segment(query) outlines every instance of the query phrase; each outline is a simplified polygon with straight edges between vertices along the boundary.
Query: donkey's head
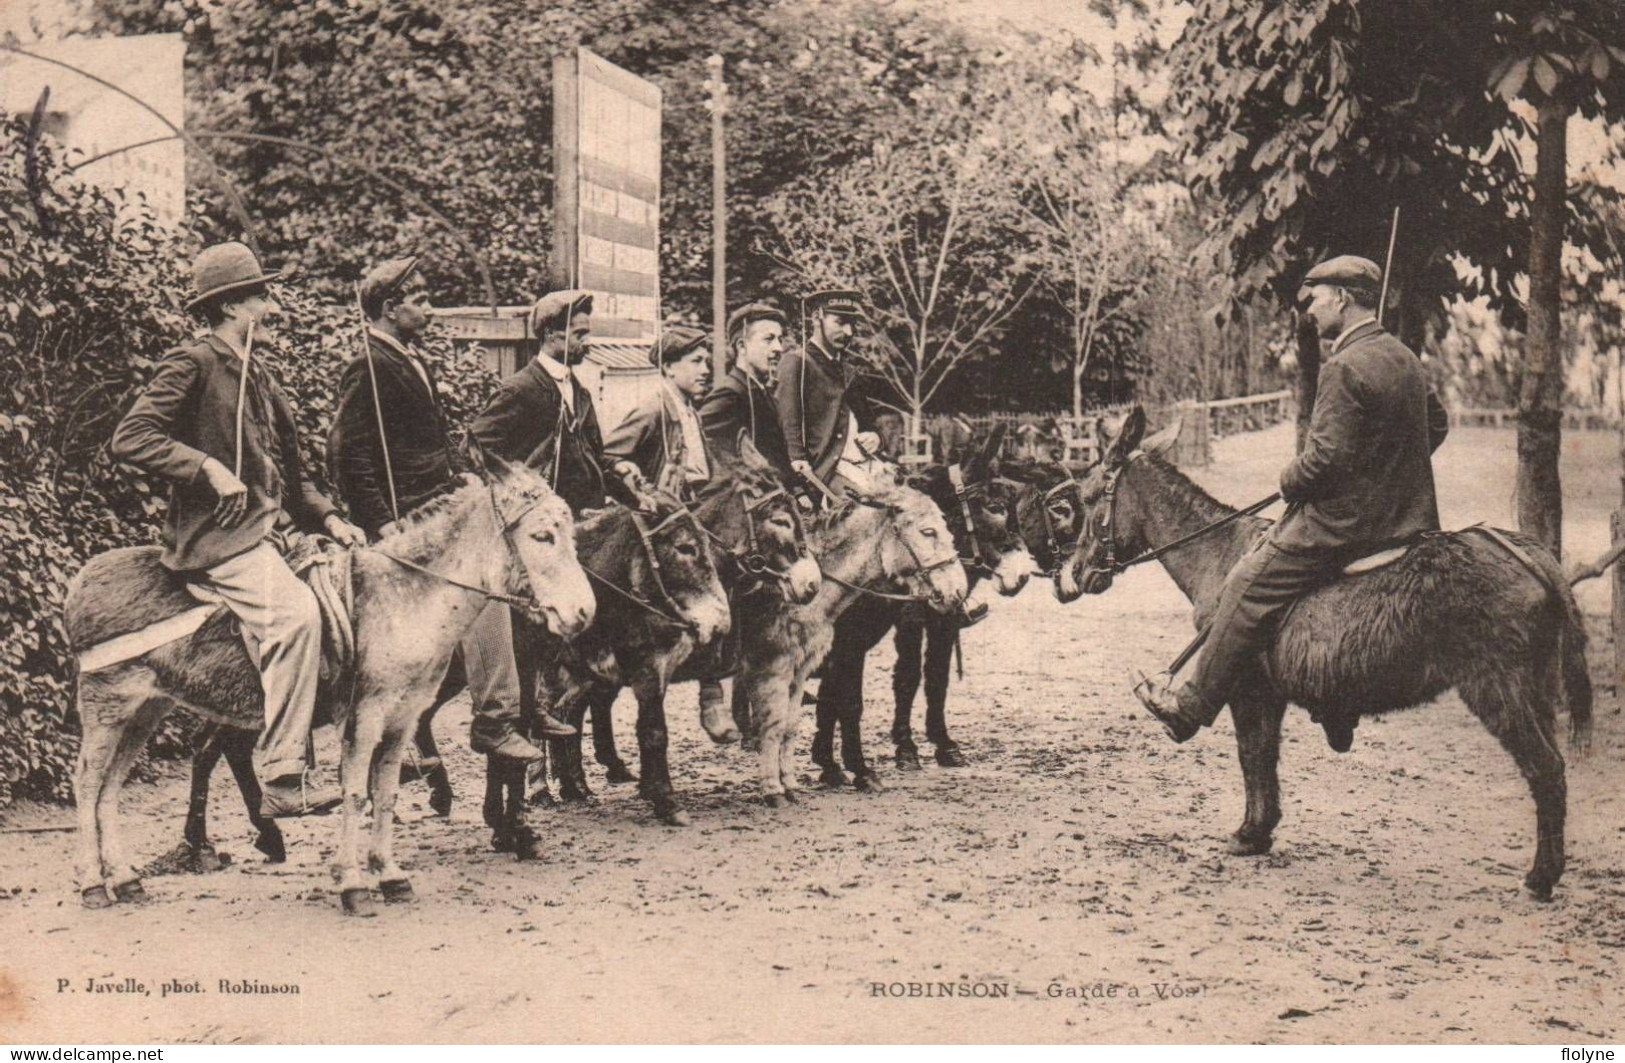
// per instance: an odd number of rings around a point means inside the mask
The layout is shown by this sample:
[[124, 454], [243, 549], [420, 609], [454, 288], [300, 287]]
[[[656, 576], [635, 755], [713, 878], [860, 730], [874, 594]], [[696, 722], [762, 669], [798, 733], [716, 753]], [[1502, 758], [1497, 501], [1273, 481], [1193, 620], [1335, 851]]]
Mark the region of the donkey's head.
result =
[[649, 510], [627, 512], [640, 548], [629, 559], [628, 570], [632, 593], [689, 624], [698, 643], [707, 643], [728, 632], [730, 624], [730, 606], [707, 541], [707, 534], [694, 513], [669, 493], [656, 491], [648, 494]]
[[963, 470], [952, 466], [931, 466], [924, 474], [919, 487], [937, 503], [954, 537], [961, 558], [993, 578], [1001, 595], [1014, 595], [1024, 587], [1035, 565], [1017, 526], [1016, 511], [1022, 485], [996, 476], [997, 455], [1001, 447], [1007, 426], [1001, 423], [978, 446], [968, 451]]
[[491, 574], [490, 582], [531, 603], [534, 616], [555, 636], [567, 638], [579, 633], [593, 621], [597, 602], [585, 573], [577, 559], [574, 527], [568, 506], [535, 471], [522, 464], [508, 465], [488, 456], [485, 466], [488, 493], [505, 546], [490, 551], [490, 563], [502, 570]]
[[1014, 524], [1038, 571], [1054, 578], [1056, 597], [1063, 601], [1072, 601], [1062, 590], [1061, 572], [1071, 555], [1080, 527], [1082, 508], [1081, 485], [1062, 464], [1051, 462], [1004, 463], [1000, 468], [1001, 476], [1014, 495]]
[[902, 485], [880, 485], [874, 494], [858, 498], [856, 504], [880, 511], [882, 519], [874, 547], [882, 573], [891, 582], [927, 602], [934, 609], [947, 614], [959, 610], [968, 592], [968, 581], [943, 514], [935, 502], [924, 493]]
[[1069, 602], [1084, 593], [1099, 594], [1110, 588], [1119, 565], [1146, 547], [1147, 537], [1138, 494], [1123, 490], [1125, 472], [1136, 459], [1147, 453], [1163, 454], [1177, 441], [1180, 425], [1178, 421], [1153, 437], [1145, 438], [1146, 418], [1142, 407], [1134, 406], [1115, 436], [1101, 430], [1110, 440], [1099, 463], [1082, 480], [1083, 524], [1072, 555], [1058, 576], [1058, 586], [1071, 595], [1062, 599]]
[[742, 581], [749, 585], [762, 584], [778, 588], [786, 599], [801, 605], [811, 601], [821, 585], [821, 572], [809, 549], [806, 533], [798, 509], [770, 463], [763, 458], [744, 433], [740, 436], [737, 461], [718, 462], [718, 472], [702, 495], [695, 511], [711, 535], [715, 549], [729, 553]]

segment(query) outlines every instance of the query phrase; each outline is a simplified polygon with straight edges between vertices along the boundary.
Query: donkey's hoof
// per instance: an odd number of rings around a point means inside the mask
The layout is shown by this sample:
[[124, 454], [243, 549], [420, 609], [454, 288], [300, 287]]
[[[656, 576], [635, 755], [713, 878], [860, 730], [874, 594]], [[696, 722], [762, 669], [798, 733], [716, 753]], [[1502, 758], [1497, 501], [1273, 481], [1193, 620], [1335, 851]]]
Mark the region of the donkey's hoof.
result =
[[515, 838], [509, 831], [498, 829], [492, 831], [491, 844], [493, 851], [500, 853], [515, 852]]
[[1525, 880], [1525, 888], [1534, 899], [1541, 902], [1550, 902], [1553, 898], [1553, 893], [1555, 882], [1546, 880], [1531, 873]]
[[542, 859], [542, 848], [540, 838], [532, 832], [524, 831], [514, 837], [511, 850], [520, 862], [534, 862]]
[[668, 826], [675, 827], [686, 827], [692, 824], [691, 818], [684, 810], [675, 807], [657, 811], [657, 816], [661, 822]]
[[935, 755], [935, 760], [940, 767], [949, 768], [955, 768], [967, 766], [969, 762], [958, 745], [952, 742], [937, 744]]
[[824, 767], [818, 778], [819, 784], [827, 788], [842, 788], [850, 784], [844, 772], [834, 767]]
[[1231, 836], [1227, 843], [1227, 851], [1230, 855], [1239, 856], [1254, 856], [1265, 855], [1271, 851], [1273, 844], [1273, 838], [1269, 835], [1260, 839], [1247, 837], [1238, 833]]
[[868, 793], [882, 793], [886, 789], [877, 773], [869, 768], [854, 774], [854, 786], [859, 792]]
[[350, 916], [368, 918], [375, 916], [376, 912], [371, 892], [367, 887], [352, 887], [341, 891], [341, 907], [344, 914]]
[[432, 787], [428, 802], [431, 809], [438, 817], [449, 817], [455, 796], [449, 785], [444, 787], [436, 786]]
[[211, 873], [221, 870], [226, 864], [221, 855], [211, 846], [202, 846], [193, 850], [190, 861], [190, 870], [194, 873], [204, 874]]
[[269, 863], [282, 863], [286, 861], [286, 849], [284, 840], [279, 829], [273, 824], [267, 829], [261, 829], [254, 843], [256, 849], [266, 856]]
[[90, 909], [101, 909], [113, 906], [115, 902], [104, 885], [98, 885], [81, 890], [81, 899], [83, 907]]
[[531, 807], [539, 807], [550, 808], [556, 805], [556, 800], [548, 788], [544, 787], [529, 796], [528, 803]]
[[379, 883], [379, 890], [386, 903], [409, 903], [416, 900], [415, 894], [409, 880], [403, 879], [384, 880]]
[[791, 789], [786, 789], [783, 795], [785, 799], [789, 804], [794, 805], [800, 804], [801, 798], [795, 790]]
[[628, 769], [624, 763], [618, 761], [606, 768], [606, 781], [611, 784], [622, 784], [635, 783], [639, 781], [639, 777]]
[[900, 771], [923, 771], [917, 748], [912, 746], [899, 746], [896, 750], [895, 758], [896, 766]]
[[790, 803], [787, 799], [786, 795], [781, 793], [768, 793], [763, 796], [763, 802], [769, 809], [780, 810], [786, 808]]
[[760, 737], [756, 735], [749, 734], [742, 735], [739, 742], [740, 750], [747, 753], [759, 753], [761, 749]]
[[149, 899], [140, 880], [136, 879], [126, 883], [116, 884], [113, 888], [113, 894], [119, 903], [142, 903]]

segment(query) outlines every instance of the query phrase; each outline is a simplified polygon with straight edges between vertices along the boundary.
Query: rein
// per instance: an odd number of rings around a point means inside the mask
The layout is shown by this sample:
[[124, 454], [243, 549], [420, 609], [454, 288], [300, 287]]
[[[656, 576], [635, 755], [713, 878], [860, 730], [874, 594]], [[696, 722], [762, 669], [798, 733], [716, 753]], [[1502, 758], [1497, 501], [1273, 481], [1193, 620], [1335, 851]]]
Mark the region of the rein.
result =
[[1119, 574], [1134, 566], [1155, 560], [1241, 518], [1254, 515], [1281, 499], [1280, 493], [1273, 493], [1244, 508], [1237, 510], [1169, 543], [1146, 550], [1128, 560], [1120, 562], [1116, 560], [1115, 516], [1116, 502], [1115, 496], [1119, 478], [1134, 461], [1143, 456], [1143, 451], [1135, 451], [1122, 465], [1108, 472], [1104, 489], [1105, 511], [1102, 520], [1102, 539], [1106, 548], [1106, 561], [1102, 568], [1093, 570]]
[[[469, 584], [379, 548], [374, 548], [382, 556], [406, 568], [432, 577], [457, 588], [481, 594], [489, 600], [494, 600], [530, 613], [540, 613], [541, 609], [533, 594], [528, 597], [493, 591], [486, 587]], [[495, 514], [502, 527], [503, 539], [509, 550], [510, 560], [517, 559], [517, 549], [511, 538], [512, 529], [544, 499], [538, 498], [534, 500], [510, 520], [504, 517], [496, 496], [494, 485], [487, 481], [488, 496]]]
[[[892, 578], [923, 577], [937, 570], [959, 563], [958, 551], [928, 565], [918, 554], [895, 522], [888, 520], [885, 527], [894, 534], [909, 555], [915, 567], [911, 571]], [[850, 582], [825, 571], [822, 578], [855, 592], [884, 600], [928, 605], [939, 597], [934, 593], [924, 595], [888, 592]], [[849, 498], [856, 503], [873, 509], [885, 511], [891, 518], [903, 512], [899, 506], [874, 501], [855, 494], [849, 494]]]
[[654, 538], [666, 530], [675, 522], [684, 518], [703, 532], [703, 527], [685, 506], [680, 506], [658, 524], [651, 528], [637, 510], [628, 510], [640, 540], [653, 578], [665, 608], [644, 599], [583, 564], [583, 569], [589, 577], [621, 597], [668, 624], [692, 633], [697, 630], [697, 625], [679, 615], [681, 610], [666, 586], [653, 542]]

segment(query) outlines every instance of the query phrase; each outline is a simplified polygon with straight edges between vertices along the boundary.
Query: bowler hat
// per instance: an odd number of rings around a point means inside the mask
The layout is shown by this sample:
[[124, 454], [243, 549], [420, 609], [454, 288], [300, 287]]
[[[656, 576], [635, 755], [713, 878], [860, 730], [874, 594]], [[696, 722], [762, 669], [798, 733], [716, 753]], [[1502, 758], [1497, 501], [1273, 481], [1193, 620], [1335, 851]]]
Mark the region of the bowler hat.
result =
[[728, 316], [726, 324], [726, 334], [730, 340], [736, 339], [750, 323], [761, 320], [775, 321], [782, 326], [788, 325], [786, 316], [774, 306], [766, 303], [757, 302], [746, 305], [735, 310]]
[[808, 313], [824, 312], [846, 316], [867, 317], [861, 294], [853, 290], [832, 289], [814, 293], [804, 298], [804, 306]]
[[529, 325], [532, 336], [539, 336], [544, 328], [551, 329], [562, 327], [568, 317], [592, 314], [593, 308], [593, 293], [576, 289], [565, 289], [548, 293], [537, 300], [529, 313]]
[[242, 242], [230, 241], [204, 248], [195, 259], [193, 267], [193, 296], [186, 304], [187, 310], [193, 310], [218, 297], [237, 290], [267, 283], [279, 277], [279, 272], [263, 272], [253, 251]]
[[1322, 262], [1311, 269], [1305, 277], [1303, 288], [1324, 284], [1376, 292], [1381, 288], [1382, 274], [1380, 268], [1371, 260], [1355, 255], [1340, 255]]
[[649, 355], [650, 364], [659, 367], [684, 356], [694, 349], [703, 345], [707, 339], [707, 334], [700, 330], [684, 326], [667, 326], [662, 329], [656, 342], [651, 347]]
[[385, 300], [399, 291], [410, 277], [416, 272], [420, 261], [416, 255], [387, 261], [376, 266], [363, 277], [360, 286], [360, 297], [363, 308], [369, 317], [376, 317], [382, 310], [382, 305]]

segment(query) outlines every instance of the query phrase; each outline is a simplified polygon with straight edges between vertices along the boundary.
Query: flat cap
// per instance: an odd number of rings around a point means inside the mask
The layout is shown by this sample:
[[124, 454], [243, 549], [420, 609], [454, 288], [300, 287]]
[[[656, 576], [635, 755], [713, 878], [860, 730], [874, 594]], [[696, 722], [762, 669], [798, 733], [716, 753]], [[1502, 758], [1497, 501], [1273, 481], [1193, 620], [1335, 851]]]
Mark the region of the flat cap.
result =
[[861, 294], [855, 290], [834, 289], [812, 293], [803, 300], [805, 308], [808, 313], [824, 312], [848, 316], [867, 317]]
[[1380, 289], [1382, 277], [1380, 268], [1369, 259], [1352, 255], [1340, 255], [1322, 262], [1311, 269], [1305, 277], [1303, 287], [1325, 284], [1348, 288], [1366, 289], [1374, 292]]
[[263, 271], [253, 251], [245, 244], [234, 240], [204, 248], [195, 259], [193, 269], [193, 296], [186, 304], [187, 310], [193, 310], [216, 298], [241, 289], [265, 284], [279, 277], [280, 273]]
[[382, 310], [382, 305], [385, 300], [399, 291], [408, 279], [417, 271], [420, 260], [416, 255], [386, 261], [376, 266], [363, 277], [360, 286], [360, 298], [364, 310], [369, 316], [376, 317]]
[[707, 334], [701, 330], [684, 326], [665, 326], [661, 330], [656, 343], [651, 346], [649, 358], [651, 364], [658, 367], [682, 357], [694, 349], [703, 345], [707, 340]]
[[532, 308], [529, 317], [529, 325], [532, 336], [539, 336], [544, 328], [552, 329], [562, 327], [567, 317], [591, 314], [593, 309], [593, 296], [591, 292], [575, 289], [565, 289], [548, 293], [538, 299]]
[[736, 338], [746, 326], [755, 321], [764, 320], [774, 321], [783, 326], [787, 325], [787, 317], [775, 307], [766, 303], [757, 302], [746, 305], [735, 310], [728, 316], [726, 324], [726, 333], [730, 340]]

